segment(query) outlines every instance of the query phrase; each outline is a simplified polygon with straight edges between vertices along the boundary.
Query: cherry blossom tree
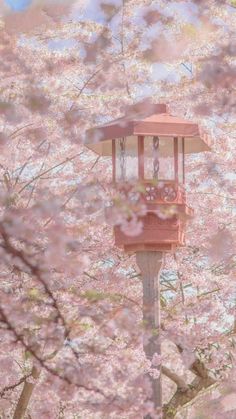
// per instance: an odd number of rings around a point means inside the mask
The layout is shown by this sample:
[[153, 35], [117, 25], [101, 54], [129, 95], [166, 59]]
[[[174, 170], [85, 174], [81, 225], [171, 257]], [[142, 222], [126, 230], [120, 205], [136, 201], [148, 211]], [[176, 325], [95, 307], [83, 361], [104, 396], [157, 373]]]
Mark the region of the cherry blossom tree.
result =
[[[234, 238], [235, 208], [234, 186], [235, 174], [235, 125], [234, 116], [235, 44], [232, 36], [235, 30], [235, 1], [164, 2], [160, 0], [79, 1], [49, 1], [1, 2], [0, 38], [1, 42], [0, 81], [0, 149], [1, 208], [0, 229], [1, 280], [0, 324], [1, 328], [0, 355], [1, 373], [0, 384], [0, 410], [2, 418], [126, 418], [159, 417], [149, 400], [151, 387], [145, 373], [162, 364], [164, 395], [163, 417], [177, 417], [231, 417], [235, 412], [235, 334], [236, 330], [234, 269], [235, 265], [235, 242]], [[195, 218], [188, 223], [186, 247], [171, 255], [166, 255], [161, 280], [162, 329], [162, 358], [156, 356], [151, 363], [146, 360], [142, 349], [143, 339], [148, 339], [142, 320], [142, 295], [138, 269], [132, 256], [125, 255], [113, 245], [112, 227], [118, 220], [126, 234], [138, 234], [142, 227], [138, 222], [127, 222], [127, 214], [141, 214], [145, 210], [138, 201], [134, 204], [129, 195], [121, 196], [111, 187], [111, 161], [98, 157], [84, 147], [86, 129], [125, 113], [135, 115], [156, 102], [166, 102], [174, 114], [198, 120], [212, 136], [212, 152], [187, 160], [187, 194], [189, 203], [195, 210]], [[108, 206], [111, 200], [117, 204], [110, 212]]]

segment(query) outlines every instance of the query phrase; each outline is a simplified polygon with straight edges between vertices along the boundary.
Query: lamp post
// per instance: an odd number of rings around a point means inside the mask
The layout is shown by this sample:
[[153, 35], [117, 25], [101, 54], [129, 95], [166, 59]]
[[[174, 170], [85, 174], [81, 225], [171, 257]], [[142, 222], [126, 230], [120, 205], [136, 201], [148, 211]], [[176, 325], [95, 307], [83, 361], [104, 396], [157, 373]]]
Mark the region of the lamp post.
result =
[[[159, 278], [164, 252], [173, 252], [176, 248], [185, 244], [185, 220], [193, 215], [193, 209], [187, 205], [184, 185], [185, 181], [185, 154], [197, 153], [210, 150], [208, 136], [200, 130], [198, 124], [172, 116], [168, 112], [166, 105], [162, 104], [155, 104], [148, 112], [144, 112], [136, 117], [126, 116], [99, 127], [87, 131], [86, 142], [87, 147], [100, 155], [112, 157], [113, 173], [113, 181], [118, 189], [132, 180], [142, 185], [142, 199], [146, 206], [146, 214], [141, 218], [143, 226], [142, 232], [136, 236], [129, 236], [122, 232], [119, 226], [114, 227], [115, 244], [120, 247], [126, 252], [136, 254], [136, 262], [141, 272], [143, 288], [143, 316], [145, 327], [151, 337], [146, 345], [144, 342], [144, 350], [147, 357], [151, 362], [155, 353], [161, 356], [160, 326], [160, 283]], [[161, 366], [159, 372], [158, 378], [150, 377], [153, 392], [151, 400], [154, 404], [156, 411], [161, 411], [162, 405]], [[161, 217], [162, 212], [170, 215], [167, 217]]]

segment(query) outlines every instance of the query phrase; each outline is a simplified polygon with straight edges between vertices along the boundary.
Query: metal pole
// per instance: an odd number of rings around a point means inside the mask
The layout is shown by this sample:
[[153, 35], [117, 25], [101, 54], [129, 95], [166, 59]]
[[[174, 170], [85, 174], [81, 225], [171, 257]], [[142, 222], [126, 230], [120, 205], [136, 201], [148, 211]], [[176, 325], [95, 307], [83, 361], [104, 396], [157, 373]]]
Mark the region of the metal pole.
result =
[[[159, 276], [162, 264], [163, 253], [158, 251], [141, 251], [136, 253], [136, 262], [141, 272], [143, 288], [143, 317], [145, 330], [150, 334], [150, 338], [146, 344], [144, 341], [144, 350], [147, 357], [151, 362], [155, 353], [161, 356], [160, 326], [161, 328], [160, 305], [160, 287]], [[157, 367], [159, 374], [158, 378], [149, 377], [152, 387], [152, 395], [150, 398], [154, 405], [155, 411], [159, 413], [162, 411], [162, 388], [161, 365]], [[146, 419], [152, 418], [148, 414], [145, 418]]]

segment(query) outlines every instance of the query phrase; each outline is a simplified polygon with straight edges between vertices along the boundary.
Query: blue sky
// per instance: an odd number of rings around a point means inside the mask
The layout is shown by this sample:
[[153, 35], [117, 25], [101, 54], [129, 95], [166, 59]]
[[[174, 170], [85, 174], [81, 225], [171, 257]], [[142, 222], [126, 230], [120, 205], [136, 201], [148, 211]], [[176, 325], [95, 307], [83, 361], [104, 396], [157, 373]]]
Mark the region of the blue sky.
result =
[[[186, 1], [178, 2], [173, 1], [167, 4], [163, 11], [166, 15], [178, 17], [182, 20], [184, 20], [190, 23], [196, 23], [198, 16], [198, 10], [197, 6], [190, 1]], [[105, 23], [106, 17], [100, 6], [101, 1], [91, 0], [87, 4], [85, 12], [82, 16], [78, 16], [78, 18], [95, 20], [97, 22]], [[33, 3], [33, 0], [5, 0], [5, 2], [12, 10], [17, 11], [22, 11], [24, 10]], [[122, 0], [103, 0], [102, 3], [112, 4], [118, 7], [122, 5]], [[152, 9], [156, 9], [158, 8], [153, 6]], [[139, 17], [141, 20], [142, 18], [140, 15]]]
[[32, 0], [5, 0], [5, 2], [12, 10], [17, 11], [22, 11], [26, 9], [32, 2]]

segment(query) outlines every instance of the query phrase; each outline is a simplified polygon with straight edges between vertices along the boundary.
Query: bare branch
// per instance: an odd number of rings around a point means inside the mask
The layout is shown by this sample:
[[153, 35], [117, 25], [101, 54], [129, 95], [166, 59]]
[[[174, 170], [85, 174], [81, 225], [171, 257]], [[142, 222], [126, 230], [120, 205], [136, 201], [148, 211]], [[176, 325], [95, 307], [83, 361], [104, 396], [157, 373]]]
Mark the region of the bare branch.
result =
[[41, 177], [53, 170], [73, 160], [83, 154], [85, 152], [81, 152], [71, 157], [66, 158], [66, 159], [41, 173], [35, 176], [20, 189], [18, 193], [19, 194], [36, 180]]
[[4, 397], [5, 393], [9, 391], [13, 390], [17, 387], [23, 383], [30, 377], [31, 377], [32, 373], [31, 371], [30, 373], [22, 377], [19, 381], [12, 385], [5, 387], [1, 390], [0, 395], [1, 398]]

